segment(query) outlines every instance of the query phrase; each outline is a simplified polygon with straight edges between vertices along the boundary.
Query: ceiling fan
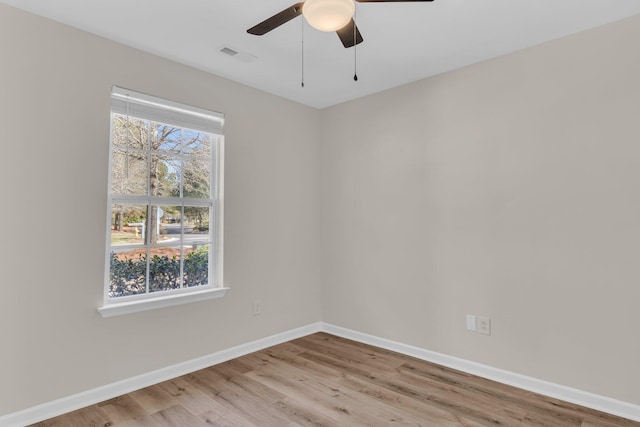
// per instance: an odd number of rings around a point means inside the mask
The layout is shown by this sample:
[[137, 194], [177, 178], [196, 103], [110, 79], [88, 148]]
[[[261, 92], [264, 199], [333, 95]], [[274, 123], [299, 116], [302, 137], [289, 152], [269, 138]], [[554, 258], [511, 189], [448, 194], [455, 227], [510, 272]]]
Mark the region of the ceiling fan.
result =
[[[321, 31], [330, 32], [335, 31], [346, 49], [362, 42], [363, 39], [352, 17], [355, 10], [355, 4], [353, 0], [307, 0], [295, 4], [263, 21], [246, 31], [250, 34], [257, 35], [263, 35], [282, 25], [296, 17], [302, 14], [311, 26]], [[359, 2], [430, 2], [434, 0], [355, 0]]]

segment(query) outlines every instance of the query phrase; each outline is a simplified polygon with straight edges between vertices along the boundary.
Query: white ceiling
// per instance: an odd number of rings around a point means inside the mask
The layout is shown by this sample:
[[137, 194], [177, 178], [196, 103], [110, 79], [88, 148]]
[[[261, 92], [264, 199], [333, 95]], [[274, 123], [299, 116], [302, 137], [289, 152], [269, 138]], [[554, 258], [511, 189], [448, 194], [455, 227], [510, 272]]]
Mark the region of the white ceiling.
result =
[[[303, 17], [298, 17], [262, 37], [247, 34], [246, 29], [293, 4], [295, 0], [1, 0], [5, 3], [105, 37], [313, 107], [321, 108], [454, 69], [640, 13], [640, 0], [436, 0], [432, 2], [382, 3], [357, 3], [356, 21], [365, 41], [357, 47], [357, 72], [359, 80], [354, 82], [354, 48], [344, 49], [335, 33], [322, 33], [304, 24], [304, 72], [305, 87], [301, 89], [301, 36]], [[244, 62], [219, 52], [224, 45], [258, 57], [254, 62]]]

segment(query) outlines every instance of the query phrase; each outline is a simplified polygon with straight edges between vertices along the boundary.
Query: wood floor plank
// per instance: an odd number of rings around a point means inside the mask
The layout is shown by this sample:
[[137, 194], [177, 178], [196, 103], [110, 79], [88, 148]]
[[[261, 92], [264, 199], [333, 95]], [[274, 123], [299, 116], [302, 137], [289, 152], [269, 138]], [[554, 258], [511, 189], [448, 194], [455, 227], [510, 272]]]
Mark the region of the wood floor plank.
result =
[[439, 389], [461, 390], [467, 395], [480, 397], [486, 402], [494, 401], [505, 407], [518, 408], [522, 419], [528, 425], [547, 425], [560, 422], [567, 426], [580, 426], [583, 415], [578, 412], [573, 405], [570, 410], [565, 410], [561, 402], [553, 399], [541, 399], [542, 396], [523, 390], [517, 390], [496, 382], [479, 378], [472, 375], [435, 365], [423, 362], [421, 363], [405, 363], [400, 368], [399, 372], [417, 376], [427, 384]]
[[148, 387], [129, 393], [128, 395], [132, 400], [136, 402], [139, 407], [144, 408], [145, 415], [147, 415], [155, 413], [171, 407], [175, 405], [175, 398], [163, 387]]
[[46, 427], [110, 427], [112, 424], [108, 417], [96, 406], [91, 406], [89, 407], [80, 409], [59, 417], [53, 418], [37, 424], [37, 426]]
[[251, 427], [260, 427], [243, 417], [240, 414], [229, 411], [220, 412], [212, 410], [201, 414], [200, 418], [205, 421], [207, 426], [222, 427], [234, 427], [238, 426]]
[[401, 394], [356, 377], [347, 375], [340, 382], [341, 385], [365, 394], [378, 401], [383, 402], [396, 408], [401, 409], [406, 413], [412, 414], [421, 420], [421, 424], [426, 426], [455, 427], [463, 426], [468, 427], [481, 427], [485, 424], [478, 423], [467, 418], [460, 414], [438, 408], [437, 406], [407, 397]]
[[[316, 377], [312, 378], [308, 377], [319, 369], [312, 369], [312, 362], [296, 363], [295, 356], [289, 357], [285, 362], [279, 358], [263, 359], [258, 356], [248, 356], [258, 358], [258, 364], [263, 367], [259, 375], [267, 381], [272, 381], [270, 385], [275, 388], [284, 387], [281, 391], [285, 392], [304, 387], [301, 393], [295, 395], [313, 396], [322, 401], [325, 410], [332, 410], [344, 409], [345, 396], [350, 397], [359, 395], [371, 399], [365, 403], [361, 397], [358, 407], [379, 407], [388, 405], [394, 408], [395, 415], [388, 416], [395, 423], [400, 423], [404, 420], [408, 420], [417, 425], [460, 426], [481, 426], [474, 423], [433, 407], [413, 404], [404, 405], [400, 402], [405, 397], [386, 390], [382, 391], [379, 389], [371, 391], [374, 385], [347, 381], [353, 377], [338, 370], [323, 371]], [[349, 425], [348, 420], [338, 416], [341, 423], [328, 425]], [[283, 372], [287, 372], [287, 379], [277, 375]], [[294, 381], [300, 382], [299, 386], [287, 384]], [[274, 369], [264, 368], [269, 363], [273, 364]], [[276, 374], [264, 374], [269, 371], [275, 371]], [[309, 387], [313, 382], [317, 383], [315, 387]], [[274, 350], [270, 350], [270, 354], [274, 355]], [[375, 418], [380, 422], [382, 418]], [[386, 398], [381, 398], [383, 393]]]
[[[193, 415], [183, 407], [179, 405], [175, 405], [139, 419], [133, 419], [121, 424], [122, 427], [168, 427], [179, 426], [202, 427], [210, 427], [205, 421]], [[114, 424], [120, 427], [120, 424]]]
[[221, 427], [344, 426], [374, 426], [475, 427], [498, 426], [519, 427], [640, 427], [639, 423], [512, 387], [390, 351], [322, 333], [318, 333], [263, 350], [149, 387], [36, 424], [40, 427], [192, 427], [215, 426]]
[[[286, 375], [282, 375], [283, 369], [277, 365], [283, 362], [271, 361], [276, 368], [268, 372], [262, 371], [254, 373], [258, 381], [262, 381], [266, 385], [289, 395], [291, 400], [300, 406], [312, 409], [319, 415], [330, 418], [333, 422], [327, 420], [318, 425], [352, 425], [358, 422], [370, 424], [375, 423], [380, 423], [385, 420], [400, 425], [419, 425], [421, 419], [410, 414], [403, 414], [396, 408], [377, 405], [366, 395], [353, 390], [336, 388], [335, 384], [342, 379], [341, 373], [333, 376], [321, 376], [309, 371], [287, 366], [285, 371]], [[376, 407], [372, 411], [370, 407]]]
[[133, 418], [141, 418], [150, 413], [149, 411], [136, 402], [131, 393], [126, 395], [107, 400], [96, 405], [98, 408], [112, 424], [120, 422]]
[[[249, 374], [268, 387], [281, 393], [288, 395], [290, 404], [314, 409], [319, 416], [326, 420], [319, 425], [345, 425], [352, 421], [353, 414], [345, 405], [344, 399], [338, 400], [339, 396], [331, 386], [331, 376], [317, 374], [313, 370], [301, 369], [276, 359], [272, 359], [266, 362], [269, 366]], [[340, 375], [336, 371], [333, 375]], [[282, 371], [285, 365], [287, 370]], [[309, 368], [308, 361], [306, 367]]]
[[381, 352], [377, 352], [370, 347], [366, 347], [349, 345], [344, 345], [341, 341], [335, 340], [327, 334], [321, 334], [320, 337], [311, 336], [296, 340], [294, 343], [308, 351], [312, 351], [318, 353], [350, 363], [353, 367], [357, 367], [370, 372], [383, 371], [399, 366], [407, 360], [396, 355], [386, 354]]
[[195, 386], [209, 395], [212, 400], [222, 405], [228, 411], [235, 411], [255, 425], [272, 426], [281, 426], [288, 425], [291, 423], [277, 411], [272, 410], [271, 406], [279, 399], [283, 399], [285, 397], [271, 389], [267, 389], [257, 382], [242, 375], [234, 376], [232, 370], [227, 366], [209, 368], [188, 376]]

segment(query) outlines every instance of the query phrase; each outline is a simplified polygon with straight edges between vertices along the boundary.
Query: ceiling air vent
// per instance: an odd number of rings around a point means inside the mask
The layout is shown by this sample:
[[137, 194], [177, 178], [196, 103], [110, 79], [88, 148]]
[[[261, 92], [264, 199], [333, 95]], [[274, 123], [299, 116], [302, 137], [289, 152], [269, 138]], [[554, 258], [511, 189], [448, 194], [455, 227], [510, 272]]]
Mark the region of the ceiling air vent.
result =
[[242, 62], [254, 62], [257, 58], [257, 57], [246, 52], [240, 50], [230, 46], [224, 45], [219, 47], [218, 51], [234, 59], [238, 60]]
[[230, 48], [225, 46], [219, 51], [226, 54], [230, 56], [234, 56], [238, 54], [239, 52], [234, 50]]

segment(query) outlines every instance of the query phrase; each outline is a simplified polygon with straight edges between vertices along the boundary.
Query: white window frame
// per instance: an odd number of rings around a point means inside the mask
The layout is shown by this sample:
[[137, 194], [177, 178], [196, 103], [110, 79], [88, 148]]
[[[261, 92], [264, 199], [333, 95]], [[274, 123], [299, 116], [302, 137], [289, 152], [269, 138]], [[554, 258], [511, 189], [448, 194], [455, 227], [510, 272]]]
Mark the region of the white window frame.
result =
[[[109, 142], [109, 168], [104, 286], [103, 303], [97, 308], [102, 317], [108, 317], [209, 299], [223, 297], [228, 289], [223, 286], [223, 203], [224, 153], [223, 114], [171, 101], [134, 91], [114, 86], [111, 95], [111, 128]], [[109, 297], [110, 281], [111, 223], [112, 208], [114, 203], [161, 205], [201, 205], [210, 209], [208, 244], [209, 244], [208, 281], [206, 285], [155, 292], [146, 292], [142, 294], [116, 297]], [[210, 199], [198, 199], [182, 197], [158, 197], [112, 194], [112, 178], [113, 128], [114, 114], [120, 114], [215, 135], [212, 149], [210, 183]]]

